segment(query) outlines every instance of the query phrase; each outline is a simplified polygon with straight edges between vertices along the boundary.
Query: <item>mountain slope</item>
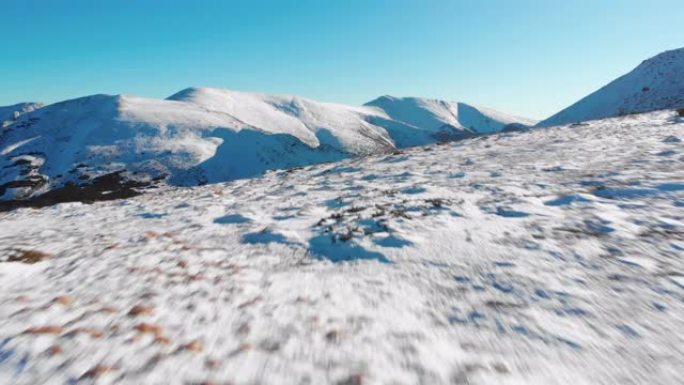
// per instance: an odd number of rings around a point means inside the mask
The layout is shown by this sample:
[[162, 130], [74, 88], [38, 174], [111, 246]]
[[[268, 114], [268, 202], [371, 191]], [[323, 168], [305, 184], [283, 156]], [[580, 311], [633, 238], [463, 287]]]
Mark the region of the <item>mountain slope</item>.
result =
[[35, 384], [97, 384], [376, 385], [682, 385], [684, 334], [684, 181], [682, 175], [684, 121], [675, 122], [672, 111], [597, 121], [571, 129], [559, 127], [482, 138], [272, 173], [253, 179], [180, 189], [168, 186], [130, 199], [0, 213], [0, 385]]
[[532, 120], [508, 115], [488, 108], [478, 107], [459, 102], [455, 102], [435, 99], [411, 97], [396, 97], [385, 95], [364, 105], [378, 108], [393, 120], [404, 123], [410, 126], [420, 128], [421, 132], [427, 135], [427, 141], [432, 136], [451, 138], [461, 138], [481, 134], [487, 134], [500, 131], [507, 125], [513, 123], [532, 125], [537, 122]]
[[167, 100], [180, 101], [199, 106], [211, 113], [225, 113], [248, 125], [267, 132], [293, 135], [311, 147], [316, 147], [322, 144], [331, 146], [344, 151], [359, 155], [377, 152], [378, 148], [373, 145], [369, 147], [369, 143], [384, 143], [388, 146], [392, 145], [390, 139], [382, 128], [369, 124], [365, 117], [373, 112], [363, 108], [336, 104], [319, 102], [297, 96], [261, 94], [209, 88], [189, 88], [171, 96]]
[[18, 119], [20, 115], [36, 110], [44, 105], [40, 103], [28, 102], [30, 103], [19, 103], [14, 105], [8, 106], [0, 106], [0, 129], [7, 126]]
[[537, 122], [536, 120], [505, 114], [489, 108], [471, 105], [458, 102], [458, 120], [460, 124], [480, 134], [485, 134], [503, 131], [505, 127], [512, 125], [523, 126], [534, 126]]
[[543, 127], [584, 121], [664, 109], [684, 108], [684, 48], [675, 50], [666, 51], [641, 63], [638, 67], [558, 113], [540, 122], [538, 126]]
[[[400, 148], [472, 136], [472, 132], [451, 121], [442, 104], [434, 101], [434, 109], [428, 103], [407, 111], [404, 116], [394, 108], [389, 112], [374, 106], [351, 106], [319, 102], [295, 96], [259, 94], [207, 88], [189, 88], [162, 100], [125, 96], [95, 95], [57, 103], [19, 116], [17, 121], [8, 126], [0, 139], [0, 201], [32, 198], [44, 193], [73, 185], [87, 185], [101, 183], [103, 176], [116, 174], [115, 179], [145, 184], [162, 179], [175, 185], [193, 185], [231, 180], [258, 175], [267, 170], [302, 166], [345, 158], [387, 152]], [[476, 114], [473, 123], [487, 132], [494, 129], [486, 119]], [[417, 113], [421, 119], [406, 119]], [[107, 184], [100, 189], [111, 188]]]
[[[292, 167], [340, 159], [347, 156], [382, 152], [395, 148], [383, 130], [359, 120], [356, 132], [338, 138], [332, 135], [340, 130], [336, 122], [311, 130], [296, 120], [293, 124], [253, 126], [227, 113], [192, 103], [170, 100], [156, 100], [125, 96], [96, 95], [51, 105], [23, 116], [0, 138], [0, 187], [4, 186], [4, 199], [28, 197], [70, 183], [82, 184], [98, 176], [123, 171], [127, 178], [142, 179], [169, 178], [170, 183], [188, 185], [228, 180], [256, 175], [268, 169]], [[254, 121], [268, 116], [256, 113]], [[342, 114], [348, 120], [356, 114]], [[16, 180], [25, 181], [17, 186]]]

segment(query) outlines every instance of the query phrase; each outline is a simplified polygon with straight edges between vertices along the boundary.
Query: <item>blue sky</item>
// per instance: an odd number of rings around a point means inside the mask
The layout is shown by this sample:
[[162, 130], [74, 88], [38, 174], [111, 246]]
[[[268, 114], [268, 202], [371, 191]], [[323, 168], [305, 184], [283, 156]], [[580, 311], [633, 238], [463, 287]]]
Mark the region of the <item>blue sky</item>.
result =
[[445, 98], [492, 107], [510, 113], [537, 118], [547, 117], [661, 51], [684, 46], [684, 7], [679, 0], [563, 0], [471, 0], [223, 0], [0, 0], [3, 41], [0, 51], [0, 105], [33, 100], [52, 102], [95, 93], [126, 94], [163, 98], [189, 86], [212, 86], [242, 90], [296, 94], [326, 101], [361, 104], [383, 94]]

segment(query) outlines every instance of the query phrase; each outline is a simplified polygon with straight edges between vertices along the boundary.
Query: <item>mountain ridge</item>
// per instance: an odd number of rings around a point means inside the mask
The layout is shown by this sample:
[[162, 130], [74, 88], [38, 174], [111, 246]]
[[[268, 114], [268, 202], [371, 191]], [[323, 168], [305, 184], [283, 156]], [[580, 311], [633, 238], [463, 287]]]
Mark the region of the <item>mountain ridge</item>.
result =
[[161, 181], [174, 185], [191, 186], [257, 176], [269, 170], [300, 167], [353, 157], [394, 152], [404, 148], [470, 138], [488, 134], [567, 124], [660, 110], [684, 108], [684, 48], [664, 52], [642, 62], [636, 68], [556, 114], [540, 122], [468, 103], [420, 97], [401, 97], [383, 95], [360, 106], [323, 102], [294, 95], [257, 93], [206, 87], [188, 87], [162, 100], [135, 96], [97, 94], [50, 104], [24, 103], [0, 108], [0, 201], [26, 200], [63, 189], [95, 188], [98, 193], [111, 193], [112, 180], [124, 186], [145, 186]]
[[[69, 100], [42, 107], [18, 116], [17, 120], [6, 126], [0, 139], [0, 200], [29, 199], [66, 186], [85, 186], [101, 179], [105, 175], [116, 174], [122, 179], [144, 184], [160, 179], [172, 184], [184, 186], [219, 182], [255, 176], [268, 170], [303, 166], [358, 156], [390, 152], [402, 148], [470, 137], [477, 134], [441, 115], [432, 119], [434, 126], [426, 127], [397, 119], [381, 108], [373, 106], [349, 106], [341, 104], [319, 102], [298, 96], [262, 94], [202, 87], [191, 87], [180, 91], [165, 99], [153, 99], [134, 96], [97, 94]], [[441, 114], [442, 111], [416, 106], [423, 114]]]
[[3, 128], [9, 125], [15, 121], [23, 114], [28, 113], [44, 106], [42, 103], [36, 102], [21, 102], [13, 105], [7, 106], [0, 106], [0, 128]]
[[545, 127], [645, 112], [669, 109], [675, 109], [684, 107], [684, 48], [679, 48], [662, 52], [642, 62], [631, 71], [619, 77], [564, 109], [538, 123], [537, 127]]

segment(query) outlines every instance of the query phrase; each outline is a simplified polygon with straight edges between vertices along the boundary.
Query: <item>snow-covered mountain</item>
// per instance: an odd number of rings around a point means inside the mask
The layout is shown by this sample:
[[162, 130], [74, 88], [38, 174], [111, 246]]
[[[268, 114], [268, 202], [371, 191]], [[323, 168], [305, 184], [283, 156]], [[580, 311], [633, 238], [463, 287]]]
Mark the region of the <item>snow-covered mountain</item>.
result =
[[[0, 139], [2, 162], [1, 181], [5, 184], [4, 198], [17, 198], [44, 192], [68, 183], [83, 184], [98, 176], [124, 170], [125, 177], [145, 180], [170, 177], [172, 183], [190, 185], [254, 176], [268, 169], [291, 167], [340, 159], [346, 156], [379, 152], [394, 148], [383, 130], [358, 120], [357, 131], [341, 138], [330, 133], [342, 128], [333, 125], [327, 132], [325, 126], [312, 131], [301, 121], [264, 104], [242, 99], [243, 107], [252, 109], [240, 115], [252, 115], [255, 126], [223, 111], [195, 103], [173, 100], [157, 100], [126, 96], [96, 95], [50, 105], [20, 118]], [[357, 115], [334, 110], [349, 119]]]
[[295, 96], [260, 94], [208, 88], [189, 88], [171, 96], [167, 100], [184, 102], [201, 108], [210, 114], [224, 114], [237, 120], [231, 127], [236, 129], [250, 127], [269, 133], [286, 134], [291, 135], [312, 148], [326, 146], [347, 153], [358, 155], [373, 153], [393, 147], [391, 140], [383, 129], [368, 123], [366, 118], [374, 112], [363, 108], [330, 103], [323, 103]]
[[539, 121], [531, 119], [502, 113], [493, 109], [459, 102], [458, 105], [458, 120], [460, 124], [479, 134], [488, 134], [502, 131], [508, 126], [513, 125], [530, 127], [535, 125]]
[[14, 105], [8, 106], [0, 106], [0, 128], [3, 128], [9, 125], [18, 119], [20, 115], [36, 110], [44, 105], [40, 103], [29, 102], [27, 103], [19, 103]]
[[567, 108], [539, 123], [538, 126], [544, 127], [644, 112], [667, 109], [684, 108], [684, 48], [663, 52], [643, 62], [628, 74], [622, 76]]
[[425, 141], [429, 142], [431, 137], [438, 136], [449, 138], [458, 138], [501, 131], [507, 124], [516, 123], [527, 125], [534, 125], [537, 121], [509, 115], [487, 108], [479, 107], [459, 102], [425, 98], [407, 97], [396, 97], [385, 95], [365, 104], [378, 108], [388, 115], [392, 120], [404, 123], [410, 126], [420, 128], [422, 132], [426, 134]]
[[[482, 109], [469, 113], [469, 129], [456, 120], [456, 104], [412, 98], [416, 103], [407, 104], [404, 114], [397, 108], [378, 107], [377, 100], [365, 106], [352, 106], [319, 102], [295, 96], [259, 94], [207, 88], [188, 88], [164, 100], [124, 96], [95, 95], [53, 104], [21, 115], [7, 127], [0, 139], [0, 200], [30, 198], [65, 186], [98, 184], [104, 175], [117, 174], [117, 179], [145, 183], [162, 178], [172, 184], [192, 185], [230, 180], [258, 175], [269, 169], [287, 168], [337, 160], [348, 157], [382, 153], [405, 147], [462, 138], [499, 128], [502, 114]], [[111, 179], [107, 179], [103, 189], [111, 189]], [[447, 114], [450, 105], [454, 106], [454, 114]]]
[[246, 385], [484, 385], [681, 385], [684, 363], [684, 181], [682, 175], [684, 124], [671, 110], [591, 122], [571, 129], [555, 127], [485, 137], [291, 170], [274, 171], [253, 179], [186, 188], [163, 186], [151, 193], [116, 201], [60, 204], [49, 208], [0, 212], [0, 385], [66, 384], [153, 385], [223, 384]]

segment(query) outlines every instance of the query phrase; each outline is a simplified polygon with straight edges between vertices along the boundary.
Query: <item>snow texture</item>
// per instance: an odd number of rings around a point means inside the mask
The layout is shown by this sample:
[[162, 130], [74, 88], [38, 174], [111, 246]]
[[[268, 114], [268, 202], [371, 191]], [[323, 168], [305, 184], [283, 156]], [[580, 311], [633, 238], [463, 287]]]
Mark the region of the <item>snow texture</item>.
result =
[[[0, 384], [322, 384], [575, 384], [681, 384], [684, 371], [684, 172], [684, 123], [672, 110], [574, 125], [494, 135], [295, 169], [268, 172], [261, 177], [190, 188], [165, 186], [133, 198], [92, 204], [68, 203], [40, 209], [20, 209], [0, 214]], [[70, 118], [46, 135], [86, 145], [145, 148], [173, 143], [206, 162], [218, 146], [185, 125], [197, 121], [207, 132], [258, 116], [243, 124], [269, 128], [270, 114], [285, 110], [295, 118], [278, 132], [312, 142], [321, 140], [306, 122], [313, 122], [320, 111], [339, 113], [342, 126], [357, 113], [346, 108], [326, 105], [317, 110], [296, 99], [260, 98], [252, 108], [269, 111], [241, 118], [234, 112], [207, 115], [203, 104], [100, 96], [80, 100], [79, 114], [69, 115], [74, 102], [42, 112]], [[372, 149], [372, 142], [351, 134], [340, 138], [343, 148]], [[74, 162], [74, 154], [64, 154], [49, 167]], [[112, 127], [97, 140], [105, 112]], [[159, 136], [175, 135], [183, 141], [152, 143]], [[192, 89], [173, 98], [199, 100]], [[80, 131], [70, 131], [67, 125], [79, 123]]]

